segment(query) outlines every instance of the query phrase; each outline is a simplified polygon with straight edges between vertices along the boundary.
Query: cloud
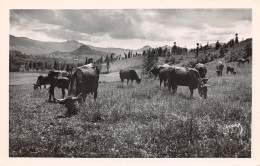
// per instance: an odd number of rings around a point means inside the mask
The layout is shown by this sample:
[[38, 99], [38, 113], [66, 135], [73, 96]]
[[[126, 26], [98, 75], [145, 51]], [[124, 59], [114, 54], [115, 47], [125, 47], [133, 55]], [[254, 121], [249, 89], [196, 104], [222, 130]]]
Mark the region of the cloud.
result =
[[[23, 35], [35, 33], [41, 34], [47, 38], [55, 40], [65, 40], [69, 39], [80, 40], [92, 43], [100, 44], [104, 40], [109, 40], [115, 42], [119, 46], [125, 43], [130, 43], [130, 41], [147, 42], [146, 44], [153, 43], [171, 43], [176, 40], [183, 44], [194, 45], [191, 43], [222, 40], [226, 40], [232, 36], [237, 32], [243, 36], [247, 35], [251, 36], [252, 9], [156, 9], [152, 10], [148, 9], [135, 9], [105, 10], [103, 9], [99, 10], [95, 9], [87, 10], [36, 10], [10, 10], [10, 30], [13, 35]], [[34, 36], [25, 36], [29, 38]]]

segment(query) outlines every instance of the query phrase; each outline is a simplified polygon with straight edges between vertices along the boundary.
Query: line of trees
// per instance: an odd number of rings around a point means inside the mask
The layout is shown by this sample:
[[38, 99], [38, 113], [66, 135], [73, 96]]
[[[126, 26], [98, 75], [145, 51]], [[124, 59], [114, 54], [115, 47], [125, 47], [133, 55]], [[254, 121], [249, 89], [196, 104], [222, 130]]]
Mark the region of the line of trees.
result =
[[9, 72], [28, 71], [36, 71], [55, 70], [60, 70], [73, 71], [71, 70], [75, 67], [84, 65], [84, 63], [83, 62], [75, 63], [68, 63], [64, 61], [60, 61], [57, 59], [44, 58], [40, 58], [36, 59], [32, 58], [32, 56], [24, 54], [18, 51], [10, 51], [9, 54]]

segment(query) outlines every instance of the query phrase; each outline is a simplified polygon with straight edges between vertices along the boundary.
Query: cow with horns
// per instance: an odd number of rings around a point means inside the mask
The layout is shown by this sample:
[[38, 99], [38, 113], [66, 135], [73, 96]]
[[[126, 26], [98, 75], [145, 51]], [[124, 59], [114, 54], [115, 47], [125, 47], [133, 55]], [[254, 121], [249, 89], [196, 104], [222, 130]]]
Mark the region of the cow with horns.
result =
[[65, 106], [68, 110], [66, 116], [70, 116], [77, 113], [78, 109], [77, 108], [77, 104], [79, 100], [83, 98], [84, 103], [85, 102], [87, 94], [91, 93], [92, 95], [94, 92], [94, 98], [96, 101], [99, 79], [99, 71], [98, 67], [92, 64], [88, 64], [83, 66], [77, 67], [76, 72], [75, 70], [71, 77], [68, 92], [68, 96], [67, 98], [59, 99], [55, 99], [61, 104], [65, 104]]

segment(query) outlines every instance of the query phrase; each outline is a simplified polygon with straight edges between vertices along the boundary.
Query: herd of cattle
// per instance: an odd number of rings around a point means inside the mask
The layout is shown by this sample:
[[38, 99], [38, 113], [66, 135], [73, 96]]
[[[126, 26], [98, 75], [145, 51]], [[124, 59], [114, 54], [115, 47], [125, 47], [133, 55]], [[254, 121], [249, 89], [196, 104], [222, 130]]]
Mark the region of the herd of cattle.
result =
[[[46, 84], [50, 84], [49, 91], [49, 97], [48, 101], [56, 101], [61, 104], [65, 104], [67, 111], [65, 117], [69, 117], [77, 113], [78, 109], [78, 101], [82, 101], [85, 102], [88, 93], [94, 94], [94, 99], [96, 99], [97, 95], [99, 80], [99, 76], [100, 72], [97, 66], [92, 64], [88, 64], [80, 67], [77, 67], [75, 71], [71, 73], [64, 71], [50, 71], [47, 76], [40, 75], [37, 80], [36, 84], [34, 84], [34, 89], [41, 88], [42, 84], [46, 88]], [[175, 94], [178, 86], [185, 86], [189, 87], [190, 93], [190, 98], [193, 98], [193, 91], [198, 88], [199, 95], [206, 100], [207, 96], [207, 87], [212, 86], [207, 84], [209, 78], [206, 78], [207, 70], [206, 65], [199, 63], [193, 68], [187, 67], [182, 67], [172, 66], [168, 64], [158, 65], [153, 68], [150, 72], [156, 77], [159, 76], [160, 82], [160, 88], [162, 83], [164, 83], [164, 87], [168, 86], [169, 91], [173, 91]], [[120, 70], [119, 74], [122, 84], [126, 78], [128, 84], [129, 80], [131, 80], [131, 85], [135, 79], [138, 85], [141, 81], [141, 79], [138, 75], [135, 70]], [[224, 64], [220, 61], [216, 66], [216, 70], [217, 76], [221, 76], [224, 68]], [[54, 97], [54, 91], [55, 87], [62, 89], [62, 95], [63, 99], [58, 99]], [[236, 74], [235, 68], [230, 65], [226, 67], [227, 73], [232, 72], [230, 73]], [[248, 62], [249, 64], [249, 59], [242, 59], [238, 59], [238, 64]], [[68, 97], [64, 99], [65, 95], [65, 89], [69, 90], [68, 91]]]

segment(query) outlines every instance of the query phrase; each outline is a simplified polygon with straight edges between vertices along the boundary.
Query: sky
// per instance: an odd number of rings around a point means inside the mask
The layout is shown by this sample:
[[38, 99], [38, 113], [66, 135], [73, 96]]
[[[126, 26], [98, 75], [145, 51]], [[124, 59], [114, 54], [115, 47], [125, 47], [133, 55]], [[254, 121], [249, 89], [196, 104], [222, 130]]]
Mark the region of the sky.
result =
[[158, 47], [166, 45], [172, 46], [175, 41], [179, 47], [195, 48], [197, 43], [204, 45], [208, 42], [213, 44], [218, 40], [221, 42], [227, 42], [234, 37], [237, 32], [240, 40], [252, 37], [252, 9], [119, 9], [97, 9], [75, 10], [16, 10], [12, 9], [10, 12], [10, 34], [19, 37], [26, 37], [37, 40], [44, 41], [56, 41], [60, 42], [70, 40], [76, 40], [82, 43], [99, 47], [110, 47], [132, 49], [138, 49], [146, 45], [154, 47]]

